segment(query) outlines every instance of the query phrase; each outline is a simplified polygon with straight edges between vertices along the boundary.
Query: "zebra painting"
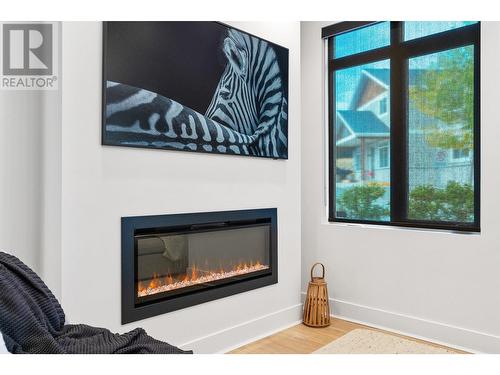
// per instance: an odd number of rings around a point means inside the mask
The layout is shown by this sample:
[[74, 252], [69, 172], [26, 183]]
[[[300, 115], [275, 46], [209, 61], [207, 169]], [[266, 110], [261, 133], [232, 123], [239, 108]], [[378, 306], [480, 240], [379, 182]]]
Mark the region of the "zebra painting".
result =
[[[208, 23], [215, 26], [219, 33], [219, 52], [223, 57], [222, 70], [208, 105], [203, 113], [168, 95], [108, 76], [105, 82], [103, 124], [103, 144], [226, 154], [288, 159], [288, 120], [287, 89], [288, 52], [284, 48], [238, 30], [216, 23]], [[278, 53], [282, 54], [286, 52], [286, 65], [278, 57]], [[194, 25], [207, 24], [203, 22]], [[282, 49], [277, 53], [276, 48]]]

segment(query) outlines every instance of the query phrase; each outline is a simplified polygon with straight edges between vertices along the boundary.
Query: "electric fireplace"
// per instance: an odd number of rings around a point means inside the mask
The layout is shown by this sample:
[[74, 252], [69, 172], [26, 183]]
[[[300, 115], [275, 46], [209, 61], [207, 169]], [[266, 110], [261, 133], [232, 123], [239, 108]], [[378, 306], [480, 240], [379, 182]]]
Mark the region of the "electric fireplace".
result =
[[277, 209], [255, 209], [251, 210], [196, 213], [133, 217], [122, 217], [122, 324], [131, 322], [272, 284], [277, 283]]

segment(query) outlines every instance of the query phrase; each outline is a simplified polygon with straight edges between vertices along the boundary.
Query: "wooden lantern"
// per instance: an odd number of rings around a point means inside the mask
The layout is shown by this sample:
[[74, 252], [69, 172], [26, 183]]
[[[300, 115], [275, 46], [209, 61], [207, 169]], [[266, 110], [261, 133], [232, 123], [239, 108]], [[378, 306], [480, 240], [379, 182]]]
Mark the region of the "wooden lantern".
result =
[[[330, 315], [329, 300], [327, 286], [325, 279], [325, 266], [321, 263], [315, 263], [311, 269], [311, 281], [309, 282], [307, 294], [304, 306], [303, 323], [308, 326], [313, 327], [325, 327], [330, 325]], [[314, 277], [313, 274], [314, 269], [317, 265], [321, 265], [322, 269], [322, 277]]]

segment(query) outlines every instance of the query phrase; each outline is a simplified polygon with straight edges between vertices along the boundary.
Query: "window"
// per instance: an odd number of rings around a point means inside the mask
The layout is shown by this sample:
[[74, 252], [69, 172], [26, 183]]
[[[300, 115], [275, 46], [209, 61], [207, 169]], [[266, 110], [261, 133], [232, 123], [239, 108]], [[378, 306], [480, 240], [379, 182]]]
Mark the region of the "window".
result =
[[382, 144], [384, 145], [380, 146], [378, 150], [379, 154], [379, 168], [388, 168], [389, 166], [389, 148], [388, 144]]
[[480, 23], [471, 21], [454, 22], [342, 22], [323, 28], [323, 37], [328, 39], [329, 147], [329, 221], [352, 222], [465, 231], [479, 231], [479, 179], [479, 67]]
[[470, 150], [468, 149], [452, 149], [452, 154], [451, 152], [452, 158], [452, 160], [457, 161], [461, 161], [468, 160], [470, 157]]
[[408, 21], [404, 23], [404, 39], [405, 41], [426, 36], [441, 32], [463, 27], [476, 23], [472, 21]]
[[383, 115], [387, 113], [387, 98], [384, 98], [380, 100], [379, 105], [379, 115]]
[[390, 45], [390, 22], [380, 22], [369, 28], [361, 28], [351, 31], [353, 32], [338, 35], [335, 39], [335, 47], [332, 56], [338, 58], [378, 48]]
[[359, 171], [360, 169], [360, 153], [359, 151], [355, 151], [353, 155], [353, 167], [354, 171]]

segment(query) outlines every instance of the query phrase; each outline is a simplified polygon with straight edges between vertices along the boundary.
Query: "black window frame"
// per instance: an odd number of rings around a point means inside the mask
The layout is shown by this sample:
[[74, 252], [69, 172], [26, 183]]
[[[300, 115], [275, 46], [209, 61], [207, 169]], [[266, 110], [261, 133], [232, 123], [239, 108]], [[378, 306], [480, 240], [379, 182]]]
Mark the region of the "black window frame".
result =
[[[355, 223], [429, 229], [437, 229], [461, 232], [480, 232], [480, 73], [480, 22], [465, 26], [405, 41], [404, 36], [404, 21], [390, 21], [390, 45], [334, 59], [334, 36], [372, 25], [384, 21], [349, 21], [333, 24], [322, 29], [322, 38], [327, 39], [327, 57], [328, 131], [328, 222]], [[474, 222], [469, 223], [442, 221], [429, 221], [408, 219], [408, 170], [407, 166], [408, 128], [407, 104], [408, 100], [408, 61], [412, 58], [461, 47], [474, 45], [474, 127], [473, 131], [474, 205]], [[390, 144], [390, 221], [363, 220], [336, 217], [335, 212], [335, 98], [334, 87], [335, 71], [342, 69], [388, 59], [390, 60], [390, 96], [389, 111], [391, 127]]]

